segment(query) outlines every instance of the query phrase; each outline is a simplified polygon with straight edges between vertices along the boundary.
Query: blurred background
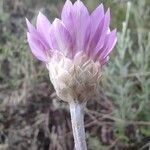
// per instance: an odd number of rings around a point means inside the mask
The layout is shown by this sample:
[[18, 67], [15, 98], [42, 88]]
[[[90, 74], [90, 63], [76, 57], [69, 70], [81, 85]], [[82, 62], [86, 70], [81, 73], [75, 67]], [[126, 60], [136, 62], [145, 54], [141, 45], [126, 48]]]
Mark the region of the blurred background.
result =
[[[26, 40], [26, 33], [25, 16], [34, 24], [39, 11], [42, 11], [52, 22], [55, 17], [60, 17], [61, 10], [65, 0], [0, 0], [0, 150], [73, 150], [73, 141], [69, 110], [67, 104], [59, 100], [50, 82], [48, 72], [44, 64], [36, 60], [32, 55]], [[150, 150], [150, 0], [84, 0], [84, 2], [91, 12], [96, 6], [103, 2], [106, 9], [110, 6], [112, 16], [111, 29], [118, 28], [118, 42], [111, 56], [110, 63], [106, 66], [101, 83], [100, 95], [99, 100], [92, 100], [88, 102], [85, 112], [85, 124], [88, 147], [89, 150]]]

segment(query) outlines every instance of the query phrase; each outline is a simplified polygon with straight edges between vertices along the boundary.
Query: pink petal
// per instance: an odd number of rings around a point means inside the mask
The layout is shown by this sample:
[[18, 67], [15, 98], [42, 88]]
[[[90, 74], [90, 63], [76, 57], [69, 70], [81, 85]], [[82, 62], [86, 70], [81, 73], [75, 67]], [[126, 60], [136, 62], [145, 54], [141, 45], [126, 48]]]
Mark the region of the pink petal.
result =
[[39, 14], [37, 18], [37, 22], [36, 25], [38, 33], [40, 33], [40, 35], [43, 39], [47, 45], [48, 48], [49, 44], [49, 34], [48, 33], [50, 29], [51, 25], [51, 24], [47, 18], [46, 18], [40, 11]]
[[70, 34], [63, 23], [62, 22], [61, 20], [57, 19], [55, 19], [52, 25], [50, 32], [50, 41], [52, 49], [56, 50], [60, 50], [61, 51], [66, 55], [68, 55], [68, 53], [72, 53], [72, 40]]
[[45, 49], [41, 42], [38, 38], [38, 37], [35, 36], [35, 35], [28, 32], [27, 31], [27, 36], [28, 42], [32, 52], [37, 58], [38, 59], [45, 62], [47, 61], [47, 57]]

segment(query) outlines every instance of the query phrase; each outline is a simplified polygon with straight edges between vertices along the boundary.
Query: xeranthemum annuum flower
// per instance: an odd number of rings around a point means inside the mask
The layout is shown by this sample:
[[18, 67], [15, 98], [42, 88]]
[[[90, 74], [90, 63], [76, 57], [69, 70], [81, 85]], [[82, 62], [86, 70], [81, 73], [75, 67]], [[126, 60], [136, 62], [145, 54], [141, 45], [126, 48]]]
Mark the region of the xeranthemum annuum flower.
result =
[[49, 72], [50, 77], [52, 84], [53, 84], [57, 94], [61, 99], [70, 103], [77, 103], [81, 104], [91, 99], [97, 93], [97, 89], [101, 76], [102, 69], [104, 64], [108, 63], [109, 56], [115, 45], [117, 40], [116, 33], [116, 29], [110, 31], [109, 24], [110, 26], [110, 12], [109, 8], [105, 13], [104, 9], [103, 4], [99, 5], [90, 15], [84, 4], [79, 0], [77, 0], [74, 4], [69, 0], [67, 0], [62, 10], [61, 19], [56, 18], [51, 24], [45, 16], [40, 12], [37, 18], [36, 28], [26, 19], [27, 25], [28, 27], [27, 38], [32, 52], [37, 58], [45, 63]]

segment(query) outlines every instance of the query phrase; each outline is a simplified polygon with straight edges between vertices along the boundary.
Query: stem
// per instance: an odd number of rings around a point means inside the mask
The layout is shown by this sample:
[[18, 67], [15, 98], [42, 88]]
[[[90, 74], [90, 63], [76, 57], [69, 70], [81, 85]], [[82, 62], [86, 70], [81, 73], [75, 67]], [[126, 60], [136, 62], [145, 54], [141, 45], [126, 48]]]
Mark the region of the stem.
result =
[[76, 150], [87, 150], [87, 148], [85, 138], [84, 120], [84, 112], [83, 107], [84, 109], [84, 104], [75, 103], [71, 103], [69, 104], [70, 106], [71, 119], [72, 125], [74, 139], [75, 147]]

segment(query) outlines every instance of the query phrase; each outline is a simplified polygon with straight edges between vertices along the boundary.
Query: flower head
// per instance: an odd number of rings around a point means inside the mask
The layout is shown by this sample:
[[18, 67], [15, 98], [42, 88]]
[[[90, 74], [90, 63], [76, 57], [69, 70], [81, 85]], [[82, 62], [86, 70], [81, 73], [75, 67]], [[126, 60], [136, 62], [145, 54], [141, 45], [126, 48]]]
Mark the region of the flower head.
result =
[[48, 68], [51, 80], [57, 93], [59, 97], [66, 101], [74, 100], [81, 101], [85, 101], [91, 98], [95, 92], [99, 83], [101, 72], [102, 66], [108, 61], [110, 52], [111, 52], [115, 45], [117, 40], [116, 33], [116, 28], [111, 32], [109, 27], [110, 23], [110, 12], [109, 8], [105, 13], [104, 9], [103, 4], [99, 5], [90, 15], [84, 4], [79, 0], [77, 0], [74, 4], [69, 0], [67, 0], [62, 10], [61, 19], [55, 19], [52, 24], [48, 20], [42, 13], [38, 14], [36, 27], [32, 26], [30, 22], [27, 20], [28, 31], [27, 36], [29, 44], [33, 54], [40, 60], [46, 63], [47, 68]]

